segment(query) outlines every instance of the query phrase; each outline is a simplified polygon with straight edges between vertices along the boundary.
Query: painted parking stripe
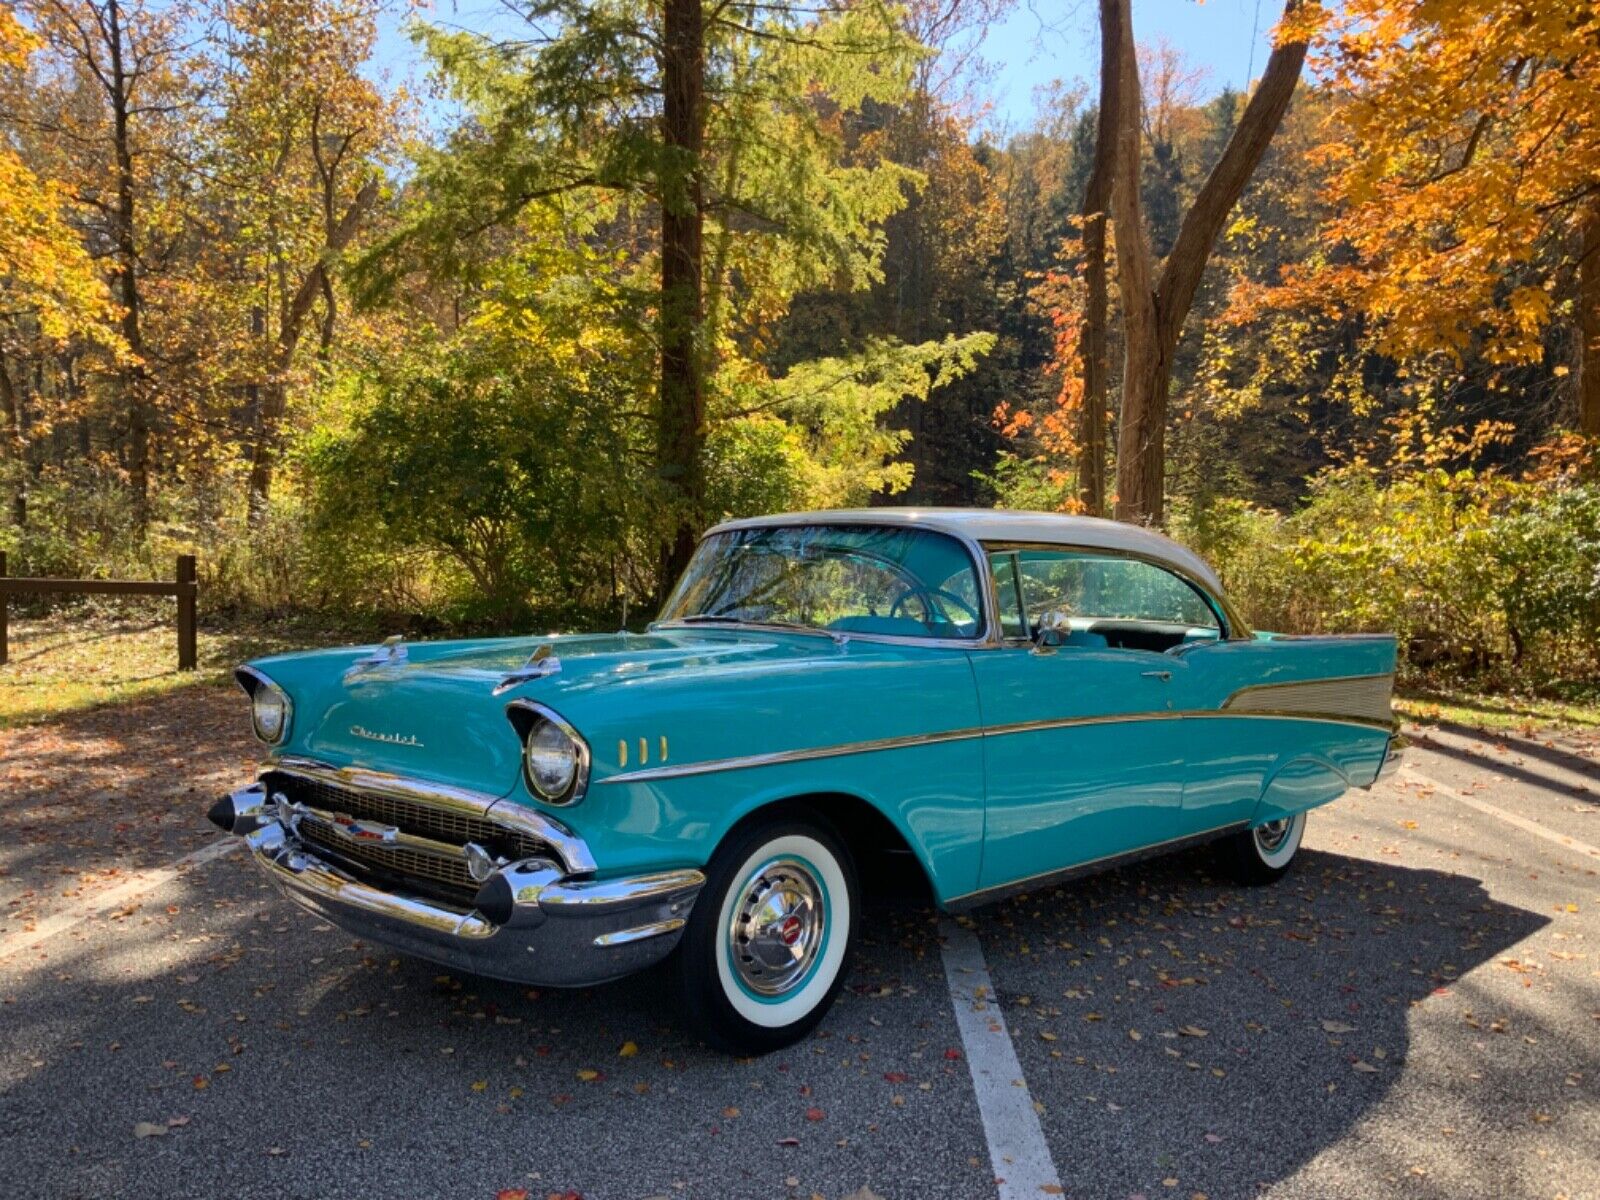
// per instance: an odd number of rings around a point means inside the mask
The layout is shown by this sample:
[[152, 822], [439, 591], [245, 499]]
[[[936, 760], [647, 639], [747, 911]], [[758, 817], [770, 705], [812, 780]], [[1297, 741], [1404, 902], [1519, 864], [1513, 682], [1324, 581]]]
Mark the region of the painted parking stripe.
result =
[[1041, 1196], [1062, 1195], [1059, 1177], [1045, 1141], [1032, 1098], [1025, 1081], [976, 935], [949, 918], [941, 918], [942, 956], [952, 1002], [981, 1117], [1000, 1200], [1039, 1200]]
[[85, 899], [71, 911], [46, 918], [28, 932], [7, 937], [0, 945], [0, 961], [32, 948], [75, 927], [90, 918], [119, 907], [139, 896], [162, 887], [176, 879], [183, 870], [200, 865], [234, 851], [244, 844], [242, 840], [229, 836], [217, 840], [162, 867], [140, 872], [116, 886]]
[[1407, 765], [1397, 773], [1402, 780], [1430, 788], [1450, 799], [1574, 852], [1600, 861], [1600, 848], [1556, 831], [1537, 822], [1489, 803], [1430, 777]]

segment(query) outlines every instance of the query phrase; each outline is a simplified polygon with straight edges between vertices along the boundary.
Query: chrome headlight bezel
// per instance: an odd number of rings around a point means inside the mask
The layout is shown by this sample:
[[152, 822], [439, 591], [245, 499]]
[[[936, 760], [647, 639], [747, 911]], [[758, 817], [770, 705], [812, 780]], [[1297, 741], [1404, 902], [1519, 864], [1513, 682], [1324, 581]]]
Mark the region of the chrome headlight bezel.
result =
[[[254, 736], [266, 745], [275, 746], [283, 744], [289, 737], [293, 722], [293, 703], [287, 692], [262, 672], [250, 666], [241, 666], [235, 670], [235, 679], [251, 700], [251, 725]], [[283, 714], [275, 736], [264, 732], [261, 717], [263, 698], [278, 702]]]
[[[524, 783], [530, 794], [543, 803], [559, 807], [571, 806], [584, 797], [590, 772], [591, 757], [588, 744], [573, 726], [551, 708], [532, 700], [516, 700], [507, 706], [506, 712], [522, 743], [520, 758]], [[531, 762], [536, 737], [553, 735], [563, 738], [570, 751], [572, 767], [564, 785], [559, 788], [545, 785]]]

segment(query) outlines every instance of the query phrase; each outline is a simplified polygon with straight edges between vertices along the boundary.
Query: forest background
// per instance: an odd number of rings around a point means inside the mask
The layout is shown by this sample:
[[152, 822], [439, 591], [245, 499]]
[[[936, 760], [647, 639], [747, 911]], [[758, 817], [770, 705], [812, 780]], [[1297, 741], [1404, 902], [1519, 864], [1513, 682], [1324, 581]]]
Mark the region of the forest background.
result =
[[[1131, 0], [1097, 0], [1098, 73], [1037, 88], [1027, 122], [995, 121], [990, 99], [1007, 65], [985, 58], [985, 34], [1016, 14], [1011, 0], [508, 0], [476, 30], [400, 0], [9, 0], [0, 6], [0, 543], [11, 575], [161, 577], [177, 553], [197, 554], [207, 626], [286, 638], [639, 627], [703, 529], [727, 515], [879, 503], [989, 505], [1097, 513], [1158, 525], [1210, 558], [1257, 629], [1399, 632], [1409, 687], [1593, 702], [1600, 662], [1600, 14], [1565, 0], [1280, 0], [1261, 68], [1244, 91], [1218, 85]], [[416, 42], [424, 77], [397, 84], [380, 60], [380, 31], [399, 26]], [[45, 636], [85, 612], [24, 608]]]

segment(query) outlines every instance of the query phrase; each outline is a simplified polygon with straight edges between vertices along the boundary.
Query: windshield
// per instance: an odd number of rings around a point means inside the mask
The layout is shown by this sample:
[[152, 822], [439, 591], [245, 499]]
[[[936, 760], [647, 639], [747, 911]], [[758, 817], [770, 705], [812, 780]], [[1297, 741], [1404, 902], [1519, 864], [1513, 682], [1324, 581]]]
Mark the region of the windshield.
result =
[[662, 622], [706, 623], [733, 622], [794, 626], [831, 632], [930, 638], [977, 638], [983, 627], [977, 574], [971, 556], [960, 542], [946, 535], [913, 528], [852, 525], [761, 526], [708, 536], [699, 546], [660, 616]]

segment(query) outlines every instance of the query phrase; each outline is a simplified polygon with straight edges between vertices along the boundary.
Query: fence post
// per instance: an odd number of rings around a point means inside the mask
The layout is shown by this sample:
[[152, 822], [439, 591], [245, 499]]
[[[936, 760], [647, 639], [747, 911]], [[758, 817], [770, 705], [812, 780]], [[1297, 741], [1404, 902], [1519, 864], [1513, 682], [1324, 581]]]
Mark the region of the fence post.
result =
[[[7, 610], [8, 596], [0, 590], [0, 665], [5, 665], [8, 660], [8, 651]], [[0, 578], [4, 578], [6, 574], [6, 552], [0, 550]]]
[[194, 670], [197, 665], [196, 624], [196, 598], [197, 586], [196, 560], [194, 555], [178, 555], [176, 563], [176, 571], [178, 615], [178, 667], [179, 671]]

